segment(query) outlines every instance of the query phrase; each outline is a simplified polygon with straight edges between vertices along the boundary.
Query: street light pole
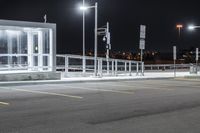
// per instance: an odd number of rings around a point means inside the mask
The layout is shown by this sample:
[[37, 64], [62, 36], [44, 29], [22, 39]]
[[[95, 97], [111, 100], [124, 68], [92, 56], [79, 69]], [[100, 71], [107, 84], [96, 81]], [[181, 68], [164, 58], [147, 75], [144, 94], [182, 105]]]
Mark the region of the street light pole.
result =
[[94, 72], [96, 77], [97, 75], [97, 51], [98, 47], [97, 49], [98, 45], [97, 42], [98, 44], [98, 36], [97, 32], [98, 26], [98, 4], [96, 1], [95, 6], [95, 42], [94, 53], [95, 57], [93, 58], [95, 58], [94, 63]]
[[196, 67], [198, 67], [199, 54], [199, 48], [196, 48]]
[[[86, 65], [85, 52], [85, 10], [83, 10], [83, 58], [82, 62], [83, 66], [82, 65], [83, 69], [83, 74], [85, 74], [86, 70]], [[85, 5], [85, 0], [83, 0], [83, 8]]]
[[[98, 41], [98, 5], [96, 1], [95, 6], [87, 6], [83, 5], [83, 6], [79, 8], [84, 11], [88, 9], [95, 8], [95, 28], [94, 31], [95, 29], [95, 34], [94, 49], [94, 75], [97, 76], [97, 51], [98, 43], [97, 45]], [[84, 29], [85, 25], [85, 12], [83, 15], [83, 56], [84, 54], [83, 61], [83, 70], [85, 73], [85, 63], [86, 65], [85, 58], [85, 27]], [[84, 4], [85, 4], [84, 0], [83, 3]]]
[[[198, 75], [198, 67], [199, 53], [199, 48], [196, 48], [196, 72]], [[190, 25], [189, 24], [188, 29], [192, 31], [192, 30], [199, 29], [200, 28], [199, 24], [198, 26], [194, 25]]]

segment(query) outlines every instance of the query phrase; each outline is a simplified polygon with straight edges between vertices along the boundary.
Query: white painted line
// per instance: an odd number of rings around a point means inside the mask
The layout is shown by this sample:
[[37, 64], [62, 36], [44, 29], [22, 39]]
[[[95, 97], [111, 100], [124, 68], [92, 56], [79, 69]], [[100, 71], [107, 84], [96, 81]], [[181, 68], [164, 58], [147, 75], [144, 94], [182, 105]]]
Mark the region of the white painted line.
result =
[[0, 102], [0, 105], [7, 105], [7, 106], [11, 104], [4, 102]]
[[[139, 88], [133, 88], [136, 86], [124, 85], [118, 85], [114, 84], [116, 85], [113, 84], [103, 83], [109, 86], [116, 87], [123, 87], [132, 88], [129, 90], [138, 90], [145, 89], [158, 90], [172, 90], [174, 89], [170, 89], [166, 88], [167, 89], [163, 88], [149, 88], [152, 87], [157, 87], [155, 86], [154, 86], [146, 85], [147, 86], [143, 85], [137, 87]], [[94, 83], [86, 83], [89, 84], [96, 84]], [[100, 84], [100, 83], [99, 82], [99, 84]]]
[[[114, 90], [97, 89], [90, 88], [80, 87], [68, 86], [65, 84], [54, 85], [52, 84], [48, 84], [48, 86], [54, 86], [52, 87], [58, 86], [74, 88], [79, 89], [91, 90], [98, 91], [108, 91], [113, 92], [115, 91], [117, 94], [117, 92], [130, 93], [132, 92], [128, 92], [127, 91], [131, 90], [129, 91], [139, 90], [143, 90], [141, 89], [146, 90], [144, 89], [148, 90], [146, 89], [153, 90], [161, 90], [170, 91], [175, 89], [165, 88], [169, 86], [159, 86], [161, 88], [156, 88], [158, 86], [152, 86], [155, 84], [150, 85], [152, 84], [150, 84], [145, 86], [146, 85], [143, 85], [139, 87], [135, 88], [134, 84], [133, 86], [127, 85], [117, 85], [111, 84], [113, 85], [106, 83], [101, 84], [103, 83], [85, 83], [83, 84], [93, 85], [97, 85], [95, 84], [101, 85], [105, 84], [109, 86], [116, 87], [123, 87], [132, 88], [127, 90], [125, 90], [121, 89], [123, 90], [118, 90], [116, 91]], [[134, 94], [134, 93], [133, 91], [132, 94]], [[151, 87], [155, 87], [153, 88]]]
[[62, 94], [56, 93], [46, 92], [40, 91], [30, 90], [24, 89], [10, 88], [4, 87], [0, 87], [0, 88], [4, 89], [8, 89], [18, 91], [31, 93], [42, 94], [56, 96], [68, 97], [71, 98], [82, 99], [83, 97], [71, 95]]
[[75, 89], [86, 90], [97, 91], [110, 92], [115, 93], [128, 94], [134, 94], [134, 92], [120, 91], [116, 90], [102, 89], [89, 88], [87, 87], [88, 88], [84, 87], [80, 87], [70, 86], [64, 85], [64, 87], [74, 88]]
[[50, 95], [59, 96], [67, 97], [74, 98], [81, 99], [84, 97], [70, 95], [63, 94], [55, 93], [48, 92], [38, 91], [31, 90], [19, 89], [13, 89], [15, 90], [25, 92], [35, 93], [42, 94]]
[[123, 85], [115, 85], [117, 84], [113, 85], [115, 84], [105, 83], [85, 83], [87, 84], [96, 85], [94, 84], [106, 85], [116, 87], [128, 87], [133, 88], [135, 86]]
[[192, 79], [180, 78], [175, 78], [176, 81], [192, 81], [199, 82], [200, 80], [200, 79]]

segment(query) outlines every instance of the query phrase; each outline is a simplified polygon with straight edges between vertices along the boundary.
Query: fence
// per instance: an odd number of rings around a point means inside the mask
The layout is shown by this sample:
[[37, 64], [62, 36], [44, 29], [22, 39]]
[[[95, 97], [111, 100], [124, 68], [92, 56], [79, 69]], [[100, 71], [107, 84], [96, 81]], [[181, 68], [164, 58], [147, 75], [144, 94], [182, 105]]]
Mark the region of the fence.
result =
[[[157, 65], [154, 64], [152, 65], [144, 65], [145, 72], [146, 71], [170, 71], [174, 70], [174, 64], [155, 64]], [[175, 65], [176, 69], [176, 70], [183, 71], [188, 71], [192, 65], [193, 64], [177, 64]]]
[[[108, 58], [110, 59], [98, 57], [97, 60], [97, 70], [98, 76], [102, 76], [113, 75], [117, 76], [118, 75], [128, 75], [137, 74], [135, 75], [142, 74], [144, 71], [144, 62], [125, 60], [118, 59], [114, 59]], [[95, 72], [94, 57], [89, 56], [85, 56], [85, 61], [86, 65], [84, 68], [83, 61], [83, 56], [76, 55], [72, 55], [66, 54], [68, 55], [57, 55], [57, 71], [63, 71], [65, 72], [65, 76], [71, 76], [74, 74], [78, 74], [82, 76], [93, 75]]]
[[[110, 75], [114, 76], [121, 75], [143, 75], [145, 70], [145, 72], [148, 72], [167, 71], [174, 71], [174, 64], [162, 64], [144, 65], [144, 63], [139, 61], [121, 60], [123, 59], [99, 58], [101, 57], [97, 58], [97, 68], [98, 76], [105, 76]], [[76, 74], [76, 76], [80, 75], [81, 76], [85, 76], [94, 75], [94, 57], [88, 56], [85, 57], [86, 66], [84, 68], [83, 63], [83, 56], [66, 54], [68, 55], [57, 55], [57, 71], [64, 71], [66, 76], [70, 77]], [[176, 64], [175, 67], [176, 71], [190, 71], [191, 66], [193, 66], [193, 64]]]

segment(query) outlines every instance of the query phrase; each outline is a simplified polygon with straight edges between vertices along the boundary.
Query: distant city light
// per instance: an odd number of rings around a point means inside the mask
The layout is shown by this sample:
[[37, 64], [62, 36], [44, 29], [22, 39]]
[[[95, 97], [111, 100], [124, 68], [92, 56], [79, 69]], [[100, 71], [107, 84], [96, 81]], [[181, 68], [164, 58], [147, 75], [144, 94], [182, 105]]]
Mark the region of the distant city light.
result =
[[175, 26], [178, 28], [183, 28], [183, 25], [179, 24]]
[[183, 26], [182, 24], [177, 24], [176, 27], [178, 30], [179, 36], [180, 38], [181, 32], [181, 28], [182, 30]]

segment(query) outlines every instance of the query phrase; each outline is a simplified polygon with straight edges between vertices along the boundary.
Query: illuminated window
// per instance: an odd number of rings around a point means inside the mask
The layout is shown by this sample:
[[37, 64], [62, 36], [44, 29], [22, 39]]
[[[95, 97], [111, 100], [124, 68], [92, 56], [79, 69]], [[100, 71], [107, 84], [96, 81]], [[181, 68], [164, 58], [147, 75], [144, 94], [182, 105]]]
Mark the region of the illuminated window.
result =
[[[14, 26], [1, 25], [1, 20], [0, 23], [0, 74], [1, 72], [10, 71], [25, 71], [29, 72], [46, 71], [52, 71], [55, 66], [54, 55], [55, 57], [55, 50], [53, 46], [53, 42], [55, 42], [53, 39], [53, 29], [51, 28], [47, 28], [48, 26], [41, 28], [36, 27], [32, 26], [30, 27]], [[35, 23], [31, 23], [32, 25]]]

